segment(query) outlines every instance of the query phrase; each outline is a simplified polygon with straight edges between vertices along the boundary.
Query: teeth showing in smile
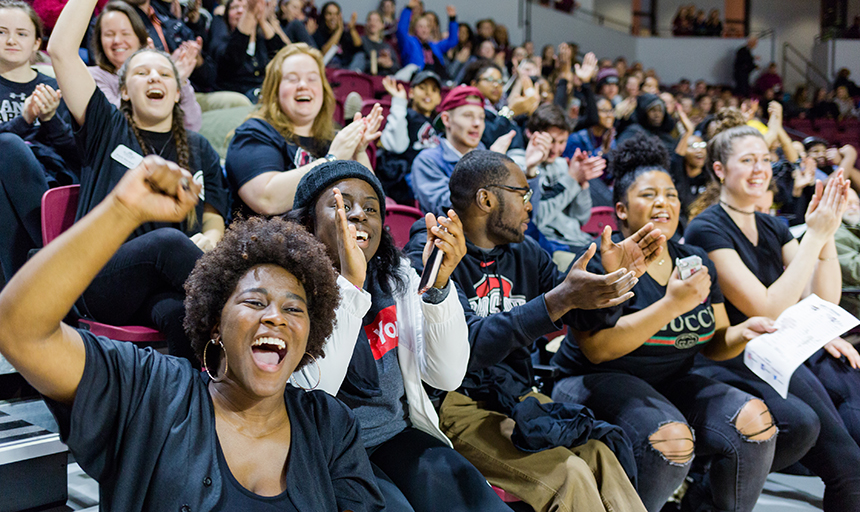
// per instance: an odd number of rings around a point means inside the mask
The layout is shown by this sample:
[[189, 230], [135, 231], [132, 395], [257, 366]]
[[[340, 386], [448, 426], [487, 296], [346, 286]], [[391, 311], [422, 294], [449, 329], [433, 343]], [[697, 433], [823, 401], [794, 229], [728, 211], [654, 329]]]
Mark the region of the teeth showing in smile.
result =
[[301, 102], [307, 102], [311, 101], [311, 97], [306, 95], [296, 96], [296, 101]]
[[367, 241], [369, 237], [368, 233], [364, 231], [360, 230], [356, 231], [356, 239], [360, 241]]
[[652, 218], [660, 218], [667, 219], [669, 218], [669, 214], [664, 212], [662, 212], [653, 216]]
[[145, 92], [147, 93], [146, 94], [147, 98], [154, 99], [162, 99], [164, 96], [164, 92], [158, 89], [150, 89]]
[[253, 342], [252, 347], [256, 347], [260, 346], [269, 345], [276, 347], [278, 349], [285, 349], [286, 347], [285, 342], [277, 338], [269, 337], [263, 337], [259, 338]]
[[756, 185], [762, 184], [764, 180], [760, 179], [753, 179], [749, 180], [750, 185], [751, 184]]

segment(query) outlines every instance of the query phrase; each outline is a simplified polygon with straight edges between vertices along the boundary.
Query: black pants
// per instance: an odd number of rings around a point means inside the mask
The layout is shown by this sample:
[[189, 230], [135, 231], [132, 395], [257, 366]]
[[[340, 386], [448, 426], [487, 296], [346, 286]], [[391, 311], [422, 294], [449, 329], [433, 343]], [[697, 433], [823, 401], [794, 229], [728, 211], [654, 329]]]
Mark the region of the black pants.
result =
[[5, 280], [9, 281], [14, 273], [23, 266], [26, 261], [30, 250], [41, 247], [41, 196], [50, 188], [43, 167], [25, 142], [19, 136], [9, 133], [0, 133], [0, 153], [3, 159], [0, 169], [0, 262]]
[[440, 440], [428, 434], [413, 428], [406, 429], [381, 445], [367, 449], [375, 476], [386, 502], [386, 511], [409, 512], [457, 512], [461, 511], [510, 512], [510, 508], [499, 498], [476, 468], [457, 452]]
[[203, 253], [183, 232], [171, 228], [161, 228], [137, 237], [123, 244], [96, 277], [84, 293], [83, 298], [86, 311], [93, 319], [114, 325], [131, 324], [154, 326], [166, 335], [170, 354], [189, 359], [195, 367], [200, 367], [183, 328], [185, 295], [183, 285], [197, 261]]

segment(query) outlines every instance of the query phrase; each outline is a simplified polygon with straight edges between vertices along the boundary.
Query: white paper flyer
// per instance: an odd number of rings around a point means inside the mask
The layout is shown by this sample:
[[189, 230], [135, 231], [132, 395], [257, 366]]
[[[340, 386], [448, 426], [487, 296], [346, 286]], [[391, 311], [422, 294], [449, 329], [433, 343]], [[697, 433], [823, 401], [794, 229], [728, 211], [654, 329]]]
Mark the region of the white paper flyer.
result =
[[858, 319], [837, 305], [824, 300], [813, 294], [787, 309], [775, 321], [776, 332], [763, 334], [748, 343], [745, 349], [744, 362], [750, 370], [774, 388], [783, 398], [787, 398], [790, 377], [799, 365], [830, 341], [856, 326], [860, 323]]

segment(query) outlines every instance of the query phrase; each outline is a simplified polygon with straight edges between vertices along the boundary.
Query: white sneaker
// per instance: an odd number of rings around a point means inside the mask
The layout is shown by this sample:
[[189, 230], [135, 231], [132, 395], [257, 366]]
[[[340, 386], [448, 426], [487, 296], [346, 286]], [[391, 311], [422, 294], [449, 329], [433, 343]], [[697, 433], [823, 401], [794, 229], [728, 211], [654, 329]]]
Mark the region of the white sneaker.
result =
[[355, 113], [360, 113], [362, 109], [363, 99], [359, 93], [353, 91], [348, 94], [344, 102], [344, 124], [349, 124], [353, 120]]

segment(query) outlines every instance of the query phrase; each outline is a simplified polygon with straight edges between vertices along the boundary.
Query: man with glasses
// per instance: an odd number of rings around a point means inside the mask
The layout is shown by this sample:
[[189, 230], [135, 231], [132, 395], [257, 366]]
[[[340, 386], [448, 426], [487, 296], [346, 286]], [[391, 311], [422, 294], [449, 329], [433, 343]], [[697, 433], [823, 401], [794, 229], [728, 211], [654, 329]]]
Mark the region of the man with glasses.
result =
[[[466, 154], [475, 149], [486, 149], [481, 141], [485, 126], [484, 97], [476, 87], [458, 86], [451, 90], [437, 109], [439, 113], [434, 124], [440, 133], [444, 128], [445, 136], [437, 147], [422, 150], [415, 158], [412, 165], [412, 186], [414, 194], [422, 211], [446, 215], [446, 207], [450, 205], [448, 181], [458, 161]], [[489, 149], [502, 153], [506, 152], [516, 132], [511, 131], [497, 139]]]
[[[510, 418], [523, 398], [534, 396], [540, 403], [551, 403], [551, 398], [535, 392], [530, 348], [536, 339], [570, 324], [576, 329], [587, 329], [632, 295], [628, 292], [636, 280], [626, 269], [607, 275], [591, 274], [584, 269], [590, 256], [579, 259], [566, 275], [557, 271], [548, 254], [525, 232], [529, 220], [531, 188], [521, 168], [505, 155], [478, 149], [464, 156], [456, 165], [449, 182], [451, 206], [462, 221], [468, 251], [452, 274], [468, 321], [471, 350], [467, 375], [459, 391], [448, 393], [440, 409], [440, 427], [454, 445], [489, 481], [522, 499], [536, 510], [645, 510], [616, 456], [603, 442], [593, 439], [570, 449], [568, 444], [530, 453], [520, 450], [510, 436], [515, 422]], [[406, 250], [415, 268], [421, 269], [426, 233], [423, 220], [414, 227]], [[649, 253], [647, 237], [642, 235], [640, 254]]]

